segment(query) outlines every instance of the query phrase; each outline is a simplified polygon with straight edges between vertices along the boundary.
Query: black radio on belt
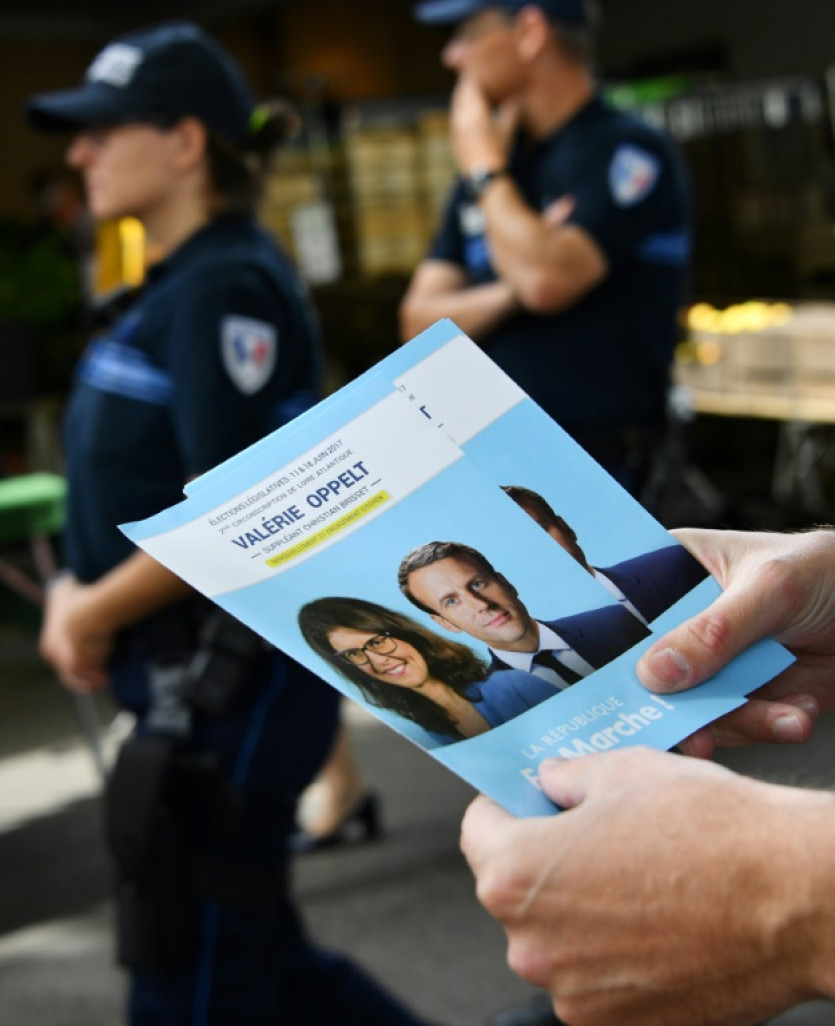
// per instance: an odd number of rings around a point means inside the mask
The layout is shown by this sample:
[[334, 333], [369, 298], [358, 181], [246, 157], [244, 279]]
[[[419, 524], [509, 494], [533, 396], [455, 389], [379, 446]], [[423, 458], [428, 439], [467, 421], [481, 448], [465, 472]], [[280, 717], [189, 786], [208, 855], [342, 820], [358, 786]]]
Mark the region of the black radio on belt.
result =
[[213, 716], [224, 716], [231, 712], [250, 692], [259, 676], [256, 672], [259, 661], [264, 658], [270, 649], [268, 643], [252, 630], [223, 610], [215, 609], [210, 612], [201, 625], [194, 656], [189, 665], [182, 684], [181, 699], [191, 708]]

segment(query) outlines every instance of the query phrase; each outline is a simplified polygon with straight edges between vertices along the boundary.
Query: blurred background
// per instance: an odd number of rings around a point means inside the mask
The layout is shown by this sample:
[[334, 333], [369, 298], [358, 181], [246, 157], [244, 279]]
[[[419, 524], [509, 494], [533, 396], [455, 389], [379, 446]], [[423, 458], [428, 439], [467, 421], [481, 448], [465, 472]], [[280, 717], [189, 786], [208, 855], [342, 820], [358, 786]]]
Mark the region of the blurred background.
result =
[[[263, 220], [286, 244], [312, 290], [323, 322], [331, 388], [347, 381], [397, 345], [396, 307], [429, 241], [453, 174], [445, 114], [452, 78], [438, 63], [443, 34], [414, 22], [407, 0], [145, 0], [140, 9], [106, 0], [0, 0], [0, 832], [0, 874], [6, 882], [0, 917], [0, 1019], [11, 1026], [26, 1022], [94, 1026], [118, 1021], [119, 979], [110, 965], [106, 866], [98, 846], [95, 803], [101, 764], [120, 728], [106, 705], [76, 709], [36, 659], [39, 581], [49, 570], [60, 520], [60, 419], [72, 368], [89, 328], [90, 311], [142, 279], [150, 254], [136, 222], [90, 225], [79, 184], [63, 165], [64, 140], [33, 134], [22, 119], [27, 94], [76, 83], [95, 52], [117, 33], [171, 17], [191, 17], [221, 39], [246, 68], [258, 94], [287, 96], [303, 114], [303, 131], [281, 158], [265, 196]], [[753, 528], [792, 527], [832, 521], [835, 502], [835, 4], [830, 0], [709, 0], [672, 7], [666, 0], [603, 0], [598, 68], [610, 99], [669, 131], [683, 151], [695, 194], [695, 245], [690, 302], [683, 310], [672, 400], [674, 427], [653, 495], [653, 512], [668, 526], [689, 523]], [[489, 1011], [528, 992], [504, 967], [501, 934], [476, 905], [456, 847], [457, 822], [470, 794], [425, 757], [372, 723], [359, 723], [360, 753], [370, 777], [386, 782], [390, 832], [374, 851], [303, 863], [301, 901], [327, 940], [355, 950], [428, 1014], [449, 1010], [448, 1023], [477, 1026]], [[739, 769], [828, 786], [828, 757], [812, 754], [806, 775], [755, 753]], [[406, 915], [419, 917], [400, 949], [389, 942]], [[1, 489], [23, 476], [35, 489], [22, 496]], [[90, 730], [106, 724], [100, 752], [89, 751]], [[472, 956], [449, 974], [449, 964], [469, 944]], [[792, 1023], [835, 1022], [829, 1009], [819, 1021], [806, 1012]], [[427, 1006], [425, 980], [431, 975], [435, 990]], [[429, 910], [445, 912], [443, 929]]]
[[[69, 373], [85, 332], [80, 308], [140, 279], [148, 258], [138, 224], [89, 226], [77, 182], [63, 169], [63, 141], [30, 132], [20, 113], [27, 94], [76, 82], [98, 48], [116, 33], [163, 18], [191, 16], [223, 40], [245, 67], [259, 94], [292, 98], [304, 115], [303, 132], [279, 162], [265, 199], [263, 219], [284, 241], [310, 284], [324, 323], [333, 386], [342, 383], [389, 351], [397, 338], [395, 312], [409, 276], [425, 250], [452, 175], [445, 111], [452, 78], [438, 63], [443, 33], [414, 22], [407, 0], [219, 0], [143, 4], [141, 11], [99, 0], [4, 2], [0, 6], [0, 463], [4, 473], [61, 468], [55, 430]], [[685, 155], [696, 197], [696, 228], [691, 303], [683, 312], [675, 398], [688, 460], [676, 451], [655, 510], [663, 521], [794, 521], [825, 514], [831, 495], [831, 425], [835, 383], [832, 303], [835, 294], [835, 9], [829, 0], [710, 0], [672, 12], [663, 0], [603, 0], [598, 69], [610, 98], [671, 132]]]

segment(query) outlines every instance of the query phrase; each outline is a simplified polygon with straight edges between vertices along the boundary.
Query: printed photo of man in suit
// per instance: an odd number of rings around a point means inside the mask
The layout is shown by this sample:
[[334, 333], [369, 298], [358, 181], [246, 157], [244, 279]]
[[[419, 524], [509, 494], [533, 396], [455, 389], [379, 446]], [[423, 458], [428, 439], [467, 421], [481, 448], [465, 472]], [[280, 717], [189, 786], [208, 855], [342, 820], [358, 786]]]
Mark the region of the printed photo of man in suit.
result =
[[641, 554], [608, 567], [596, 567], [591, 565], [579, 544], [576, 532], [550, 505], [539, 493], [522, 486], [501, 486], [507, 494], [626, 609], [646, 624], [650, 623], [698, 584], [708, 577], [708, 571], [678, 542], [673, 541], [667, 546]]
[[518, 669], [541, 676], [560, 691], [603, 666], [649, 635], [647, 627], [619, 605], [611, 605], [552, 620], [538, 620], [531, 616], [514, 587], [480, 552], [462, 543], [433, 541], [415, 549], [402, 560], [398, 572], [398, 583], [403, 594], [441, 626], [454, 633], [464, 633], [489, 646], [492, 670]]

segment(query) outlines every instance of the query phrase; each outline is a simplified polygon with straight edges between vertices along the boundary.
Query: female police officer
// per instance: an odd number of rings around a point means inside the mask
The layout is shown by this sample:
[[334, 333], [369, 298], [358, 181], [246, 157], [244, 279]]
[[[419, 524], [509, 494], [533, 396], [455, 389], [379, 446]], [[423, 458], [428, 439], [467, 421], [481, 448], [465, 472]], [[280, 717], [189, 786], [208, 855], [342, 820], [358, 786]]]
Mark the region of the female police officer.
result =
[[68, 570], [52, 584], [40, 646], [66, 687], [86, 692], [110, 684], [118, 701], [137, 716], [137, 734], [123, 749], [111, 782], [109, 830], [120, 884], [120, 956], [132, 972], [129, 1021], [136, 1026], [264, 1026], [268, 1023], [412, 1024], [418, 1021], [347, 961], [309, 946], [288, 900], [284, 855], [297, 795], [315, 773], [333, 740], [337, 693], [230, 622], [220, 622], [177, 578], [126, 542], [116, 525], [145, 517], [179, 500], [184, 483], [251, 443], [312, 402], [317, 382], [316, 328], [301, 287], [285, 258], [251, 219], [258, 185], [246, 154], [275, 148], [278, 120], [255, 105], [238, 68], [214, 40], [190, 23], [172, 23], [130, 34], [108, 45], [92, 62], [80, 88], [31, 97], [27, 115], [36, 129], [75, 132], [67, 160], [83, 174], [91, 213], [99, 220], [131, 215], [142, 222], [156, 260], [132, 305], [90, 345], [81, 362], [67, 411], [66, 458], [69, 487], [66, 551]]

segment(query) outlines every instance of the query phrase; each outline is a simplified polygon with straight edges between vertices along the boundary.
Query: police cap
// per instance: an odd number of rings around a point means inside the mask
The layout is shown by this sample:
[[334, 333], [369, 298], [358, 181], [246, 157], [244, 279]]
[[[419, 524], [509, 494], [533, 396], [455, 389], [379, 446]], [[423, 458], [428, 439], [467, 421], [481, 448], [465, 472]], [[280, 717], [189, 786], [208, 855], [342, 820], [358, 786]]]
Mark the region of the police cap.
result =
[[220, 44], [196, 25], [186, 21], [177, 21], [130, 33], [111, 42], [92, 60], [81, 85], [73, 89], [33, 95], [27, 102], [26, 114], [33, 127], [46, 132], [74, 131], [88, 126], [135, 122], [164, 123], [180, 117], [195, 116], [208, 128], [235, 143], [243, 142], [249, 132], [249, 122], [255, 103], [249, 87], [236, 63]]
[[414, 6], [414, 15], [418, 21], [432, 25], [449, 25], [466, 19], [484, 10], [495, 8], [515, 13], [528, 6], [534, 6], [540, 8], [548, 18], [571, 26], [584, 27], [588, 25], [590, 20], [588, 0], [427, 0]]

